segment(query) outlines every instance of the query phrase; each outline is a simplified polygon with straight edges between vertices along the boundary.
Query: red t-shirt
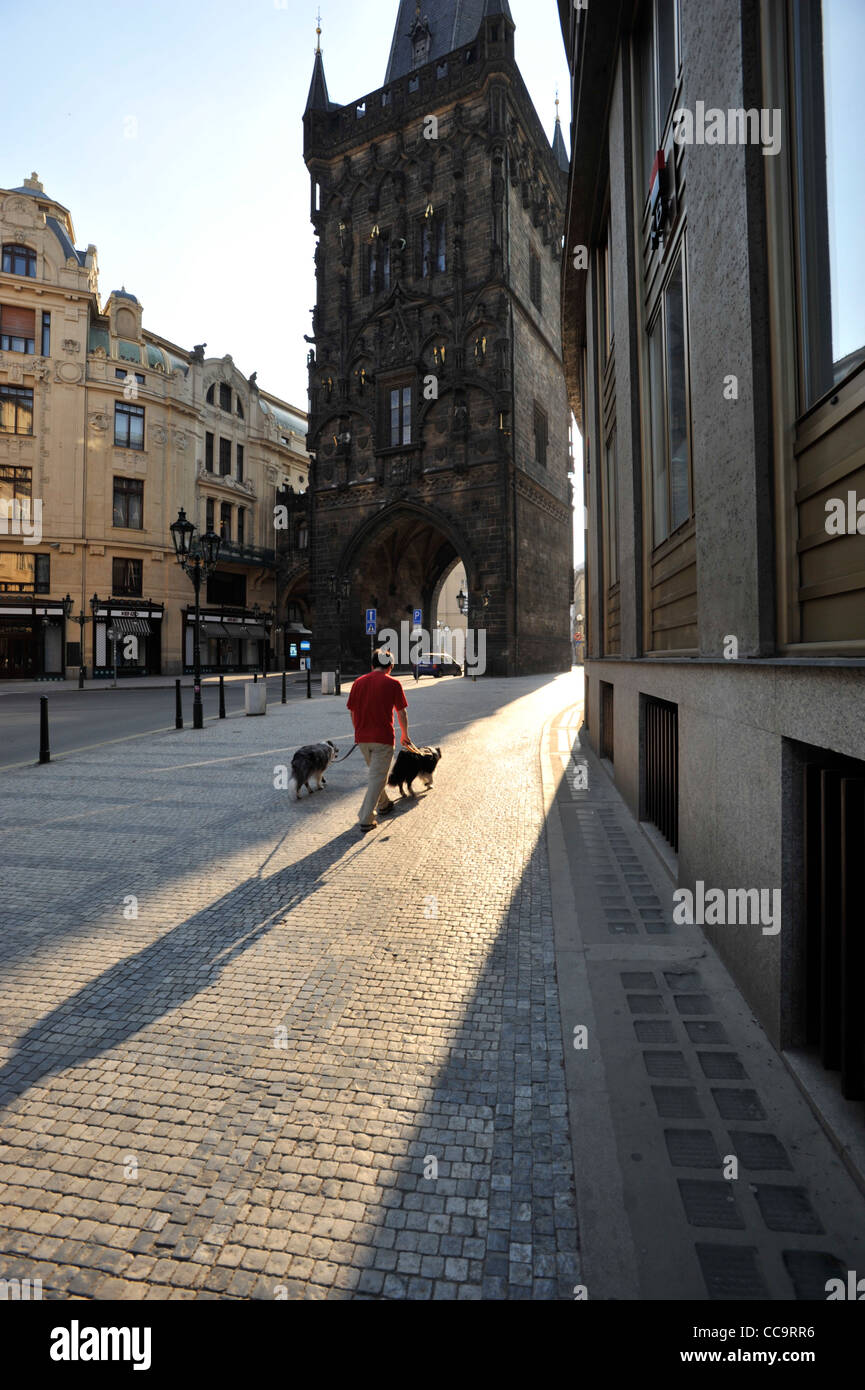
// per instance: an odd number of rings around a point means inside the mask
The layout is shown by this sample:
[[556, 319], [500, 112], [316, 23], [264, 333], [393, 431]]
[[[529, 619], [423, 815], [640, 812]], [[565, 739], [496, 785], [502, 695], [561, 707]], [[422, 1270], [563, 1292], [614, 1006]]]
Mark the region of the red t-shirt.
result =
[[393, 746], [395, 742], [393, 719], [394, 711], [407, 708], [407, 700], [401, 683], [383, 671], [371, 671], [354, 681], [347, 703], [347, 708], [353, 712], [355, 717], [355, 743], [378, 743]]

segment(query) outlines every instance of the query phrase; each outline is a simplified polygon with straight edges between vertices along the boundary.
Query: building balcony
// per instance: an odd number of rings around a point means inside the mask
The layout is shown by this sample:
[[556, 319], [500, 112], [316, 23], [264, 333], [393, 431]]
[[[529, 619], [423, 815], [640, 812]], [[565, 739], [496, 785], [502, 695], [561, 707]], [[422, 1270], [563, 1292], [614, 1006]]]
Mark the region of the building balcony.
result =
[[276, 555], [274, 549], [251, 545], [239, 542], [222, 540], [219, 555], [220, 562], [227, 562], [235, 564], [271, 568], [275, 565]]

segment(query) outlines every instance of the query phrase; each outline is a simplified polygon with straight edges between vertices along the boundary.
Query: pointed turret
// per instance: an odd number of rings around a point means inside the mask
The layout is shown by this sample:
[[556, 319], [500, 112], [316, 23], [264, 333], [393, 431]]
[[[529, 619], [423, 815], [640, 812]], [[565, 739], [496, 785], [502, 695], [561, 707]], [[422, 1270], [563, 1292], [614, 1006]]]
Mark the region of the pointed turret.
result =
[[564, 140], [559, 113], [559, 99], [557, 94], [556, 99], [556, 114], [555, 129], [552, 147], [558, 166], [566, 175], [570, 173], [570, 162]]
[[321, 33], [320, 18], [316, 29], [317, 39], [317, 44], [315, 52], [314, 68], [305, 111], [318, 110], [331, 110], [334, 103], [330, 103], [324, 69], [320, 41]]

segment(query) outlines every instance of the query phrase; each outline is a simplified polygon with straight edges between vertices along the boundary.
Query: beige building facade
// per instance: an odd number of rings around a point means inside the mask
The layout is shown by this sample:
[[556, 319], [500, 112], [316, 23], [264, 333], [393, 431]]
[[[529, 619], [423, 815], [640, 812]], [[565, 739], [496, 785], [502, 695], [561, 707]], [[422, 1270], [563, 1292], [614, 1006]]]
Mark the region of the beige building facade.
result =
[[287, 611], [276, 578], [277, 493], [289, 486], [303, 494], [309, 484], [305, 413], [259, 388], [254, 375], [247, 380], [230, 358], [206, 359], [204, 344], [187, 351], [143, 327], [141, 303], [123, 288], [100, 301], [96, 247], [77, 250], [70, 212], [48, 196], [34, 174], [19, 188], [0, 193], [0, 679], [59, 679], [77, 675], [82, 659], [88, 675], [117, 675], [178, 674], [192, 667], [193, 586], [175, 560], [170, 527], [182, 507], [201, 532], [211, 527], [223, 540], [218, 568], [202, 589], [202, 661], [205, 672], [261, 670], [277, 645], [275, 627], [305, 615]]

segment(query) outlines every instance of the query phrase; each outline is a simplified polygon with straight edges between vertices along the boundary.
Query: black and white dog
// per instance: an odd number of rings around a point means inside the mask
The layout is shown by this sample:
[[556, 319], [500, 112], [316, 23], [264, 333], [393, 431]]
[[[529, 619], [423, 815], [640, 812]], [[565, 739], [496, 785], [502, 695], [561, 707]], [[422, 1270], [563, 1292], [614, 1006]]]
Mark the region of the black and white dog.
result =
[[[330, 740], [317, 744], [303, 746], [295, 752], [292, 761], [292, 774], [289, 784], [289, 791], [294, 792], [296, 799], [300, 801], [300, 794], [304, 785], [311, 796], [313, 790], [320, 790], [326, 783], [324, 773], [337, 756], [338, 750]], [[315, 787], [311, 786], [310, 782], [313, 777], [316, 781]]]
[[388, 784], [392, 787], [399, 787], [403, 797], [413, 796], [412, 783], [417, 778], [422, 778], [428, 791], [432, 788], [435, 769], [442, 755], [440, 748], [425, 747], [417, 750], [402, 748], [397, 757], [388, 779]]

